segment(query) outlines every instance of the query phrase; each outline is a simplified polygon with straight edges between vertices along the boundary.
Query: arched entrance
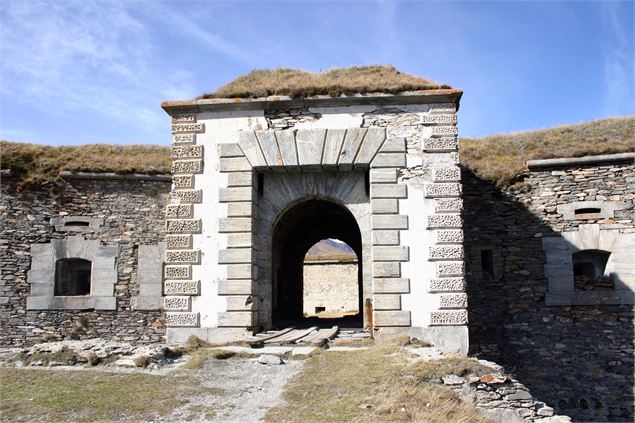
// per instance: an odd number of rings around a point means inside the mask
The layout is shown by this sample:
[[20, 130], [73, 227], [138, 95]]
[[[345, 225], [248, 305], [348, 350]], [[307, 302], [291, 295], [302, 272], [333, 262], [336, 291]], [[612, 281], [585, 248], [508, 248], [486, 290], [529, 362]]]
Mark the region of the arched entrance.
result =
[[[348, 327], [361, 327], [363, 323], [361, 310], [363, 301], [362, 238], [358, 224], [352, 214], [344, 207], [332, 201], [317, 199], [311, 199], [300, 202], [288, 209], [282, 214], [274, 225], [272, 249], [272, 315], [274, 327], [295, 324], [310, 324], [323, 325], [338, 324]], [[305, 255], [310, 247], [324, 238], [333, 238], [341, 240], [350, 246], [357, 256], [357, 272], [359, 305], [357, 314], [336, 320], [308, 318], [303, 317], [303, 268]]]

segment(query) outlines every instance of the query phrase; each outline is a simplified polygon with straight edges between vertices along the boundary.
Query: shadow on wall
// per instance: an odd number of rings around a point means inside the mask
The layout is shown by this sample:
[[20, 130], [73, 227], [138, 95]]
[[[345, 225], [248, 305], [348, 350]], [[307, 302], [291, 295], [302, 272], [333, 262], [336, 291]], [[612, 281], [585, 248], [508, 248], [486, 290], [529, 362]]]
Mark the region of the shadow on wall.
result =
[[532, 391], [534, 396], [555, 408], [557, 414], [570, 415], [575, 421], [633, 421], [633, 357], [633, 305], [546, 306], [548, 285], [544, 270], [545, 258], [541, 238], [558, 236], [545, 221], [531, 213], [521, 202], [463, 167], [464, 220], [467, 288], [469, 306], [470, 354], [501, 363]]

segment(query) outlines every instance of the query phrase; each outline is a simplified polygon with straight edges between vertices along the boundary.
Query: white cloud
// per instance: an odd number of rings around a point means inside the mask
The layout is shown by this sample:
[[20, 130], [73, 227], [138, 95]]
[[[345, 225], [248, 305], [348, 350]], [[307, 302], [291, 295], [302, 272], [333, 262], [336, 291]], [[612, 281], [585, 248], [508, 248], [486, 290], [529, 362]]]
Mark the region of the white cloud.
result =
[[[604, 2], [602, 6], [602, 15], [608, 36], [603, 39], [604, 59], [604, 78], [606, 91], [604, 100], [605, 115], [618, 115], [632, 112], [635, 90], [635, 56], [632, 43], [633, 33], [624, 27], [624, 22], [620, 19], [629, 12], [620, 9], [624, 6], [617, 2]], [[629, 35], [631, 38], [629, 47]]]
[[27, 2], [6, 0], [3, 5], [0, 39], [0, 93], [5, 103], [18, 102], [63, 115], [90, 110], [104, 117], [144, 125], [159, 126], [167, 120], [158, 106], [165, 93], [189, 95], [194, 91], [191, 76], [187, 70], [165, 73], [165, 69], [153, 65], [152, 59], [160, 53], [153, 43], [150, 29], [141, 21], [135, 18], [128, 8], [130, 3], [119, 1], [69, 1], [59, 2], [31, 0]]

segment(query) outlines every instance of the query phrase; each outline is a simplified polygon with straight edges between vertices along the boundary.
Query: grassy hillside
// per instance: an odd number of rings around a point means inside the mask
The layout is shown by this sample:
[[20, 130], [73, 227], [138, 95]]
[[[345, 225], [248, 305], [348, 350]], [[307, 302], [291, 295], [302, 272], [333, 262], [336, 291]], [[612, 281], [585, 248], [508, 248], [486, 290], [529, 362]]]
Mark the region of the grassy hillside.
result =
[[133, 145], [125, 146], [102, 144], [92, 144], [77, 146], [56, 147], [32, 144], [0, 141], [0, 168], [9, 169], [19, 178], [22, 185], [37, 184], [45, 181], [58, 180], [60, 171], [112, 172], [119, 173], [144, 173], [153, 174], [170, 172], [170, 147], [166, 147], [146, 145]]
[[514, 178], [525, 170], [527, 160], [567, 157], [578, 157], [592, 155], [627, 152], [635, 151], [635, 116], [598, 120], [575, 125], [570, 125], [512, 134], [493, 135], [482, 138], [461, 138], [460, 151], [461, 163], [483, 178], [501, 186], [509, 185]]
[[372, 65], [374, 66], [356, 66], [345, 68], [335, 68], [317, 73], [309, 72], [295, 69], [281, 68], [269, 70], [255, 70], [246, 75], [241, 76], [221, 87], [214, 92], [202, 95], [198, 99], [217, 98], [256, 98], [274, 95], [285, 95], [293, 98], [320, 95], [329, 95], [334, 97], [344, 94], [348, 95], [362, 93], [395, 93], [399, 92], [445, 88], [451, 88], [447, 85], [443, 85], [423, 77], [415, 76], [400, 72], [393, 66]]

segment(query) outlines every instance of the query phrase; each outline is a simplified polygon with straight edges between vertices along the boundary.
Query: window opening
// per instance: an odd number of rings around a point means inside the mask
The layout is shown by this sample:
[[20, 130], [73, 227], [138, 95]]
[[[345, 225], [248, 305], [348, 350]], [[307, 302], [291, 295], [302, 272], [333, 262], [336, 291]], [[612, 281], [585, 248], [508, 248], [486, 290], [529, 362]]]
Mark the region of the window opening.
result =
[[580, 290], [590, 290], [613, 289], [613, 281], [611, 276], [605, 274], [606, 266], [611, 253], [606, 251], [598, 250], [583, 250], [575, 253], [572, 256], [575, 289]]
[[56, 262], [54, 296], [74, 296], [89, 295], [90, 291], [91, 273], [92, 263], [88, 260], [76, 258], [61, 259]]
[[490, 249], [482, 249], [481, 252], [481, 269], [482, 273], [486, 276], [493, 277], [494, 273], [493, 255], [493, 251]]
[[576, 209], [574, 212], [575, 217], [578, 218], [583, 219], [594, 218], [598, 217], [601, 212], [601, 208], [579, 208], [581, 209]]
[[83, 221], [69, 221], [64, 223], [64, 226], [80, 226], [87, 227], [89, 226], [89, 222]]

